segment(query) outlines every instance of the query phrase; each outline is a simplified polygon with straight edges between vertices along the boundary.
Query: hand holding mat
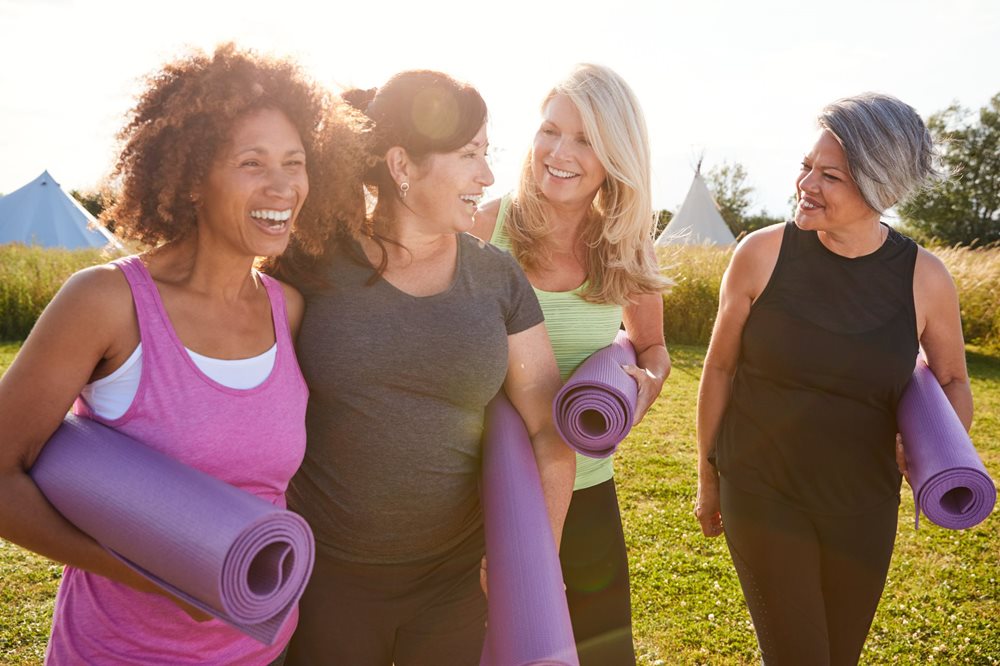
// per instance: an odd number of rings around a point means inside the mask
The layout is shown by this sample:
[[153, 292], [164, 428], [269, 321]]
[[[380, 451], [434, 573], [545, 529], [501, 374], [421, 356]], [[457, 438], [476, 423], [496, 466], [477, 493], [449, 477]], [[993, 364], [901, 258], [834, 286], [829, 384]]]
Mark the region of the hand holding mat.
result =
[[605, 458], [611, 455], [628, 434], [632, 426], [638, 394], [638, 386], [634, 378], [627, 374], [621, 365], [636, 365], [636, 354], [625, 332], [621, 330], [612, 344], [595, 352], [579, 366], [558, 393], [553, 405], [555, 425], [561, 437], [580, 454], [593, 458]]
[[483, 452], [482, 493], [489, 581], [487, 637], [480, 666], [579, 666], [559, 561], [535, 459], [528, 434], [520, 416], [502, 391], [488, 405], [486, 411]]
[[915, 501], [915, 525], [919, 527], [919, 515], [922, 510], [926, 517], [939, 526], [951, 529], [965, 529], [980, 523], [991, 513], [996, 500], [996, 489], [964, 428], [933, 373], [921, 357], [897, 408], [897, 417]]
[[112, 429], [90, 420], [69, 415], [45, 446], [29, 473], [46, 498], [64, 517], [156, 585], [265, 644], [271, 644], [303, 592], [313, 566], [314, 540], [308, 524], [299, 516], [175, 460]]

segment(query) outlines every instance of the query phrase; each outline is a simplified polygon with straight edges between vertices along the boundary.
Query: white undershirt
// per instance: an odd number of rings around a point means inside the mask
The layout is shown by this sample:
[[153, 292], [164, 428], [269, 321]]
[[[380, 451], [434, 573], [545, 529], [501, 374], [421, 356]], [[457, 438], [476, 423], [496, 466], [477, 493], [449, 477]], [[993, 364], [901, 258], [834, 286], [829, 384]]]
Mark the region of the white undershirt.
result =
[[[138, 389], [142, 367], [142, 346], [140, 342], [128, 359], [111, 374], [86, 385], [81, 391], [81, 395], [96, 415], [109, 420], [118, 418], [126, 412], [133, 401]], [[216, 382], [229, 388], [245, 390], [258, 386], [270, 375], [276, 355], [276, 344], [262, 354], [251, 358], [231, 360], [214, 358], [201, 355], [185, 347], [188, 354], [200, 371]]]

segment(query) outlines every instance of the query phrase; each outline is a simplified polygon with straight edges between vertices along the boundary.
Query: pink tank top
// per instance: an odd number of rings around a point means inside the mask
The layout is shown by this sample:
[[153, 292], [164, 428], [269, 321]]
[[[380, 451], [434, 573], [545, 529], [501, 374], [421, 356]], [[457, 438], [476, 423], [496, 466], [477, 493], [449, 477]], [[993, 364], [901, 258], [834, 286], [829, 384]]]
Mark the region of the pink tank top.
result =
[[[301, 463], [305, 448], [305, 416], [308, 390], [294, 355], [281, 284], [266, 275], [259, 275], [270, 300], [277, 350], [272, 372], [260, 385], [246, 390], [224, 387], [201, 372], [190, 358], [170, 322], [152, 278], [138, 256], [114, 261], [129, 283], [135, 305], [143, 351], [143, 364], [138, 390], [130, 407], [119, 419], [105, 420], [92, 413], [84, 400], [78, 398], [72, 411], [114, 428], [170, 456], [284, 508], [286, 485]], [[196, 622], [165, 598], [149, 593], [141, 593], [103, 577], [67, 566], [57, 595], [51, 635], [46, 658], [46, 664], [267, 664], [280, 654], [297, 624], [297, 611], [291, 614], [272, 646], [265, 646], [219, 620]]]

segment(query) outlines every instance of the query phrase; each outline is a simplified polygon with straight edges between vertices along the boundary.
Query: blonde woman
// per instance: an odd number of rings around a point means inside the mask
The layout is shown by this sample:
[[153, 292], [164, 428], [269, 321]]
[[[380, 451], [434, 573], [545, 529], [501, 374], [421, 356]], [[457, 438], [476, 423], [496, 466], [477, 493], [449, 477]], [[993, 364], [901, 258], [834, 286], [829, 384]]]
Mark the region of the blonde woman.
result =
[[[486, 204], [477, 215], [473, 234], [511, 251], [526, 273], [540, 301], [563, 381], [593, 352], [611, 343], [623, 323], [637, 354], [637, 366], [625, 368], [638, 383], [639, 395], [635, 421], [640, 421], [659, 394], [671, 366], [663, 337], [661, 290], [667, 285], [658, 270], [653, 252], [649, 146], [644, 118], [634, 93], [618, 74], [603, 66], [582, 63], [548, 93], [541, 106], [542, 118], [515, 194]], [[581, 664], [635, 664], [632, 640], [627, 559], [610, 458], [599, 460], [578, 456], [574, 491], [563, 532], [560, 556]]]

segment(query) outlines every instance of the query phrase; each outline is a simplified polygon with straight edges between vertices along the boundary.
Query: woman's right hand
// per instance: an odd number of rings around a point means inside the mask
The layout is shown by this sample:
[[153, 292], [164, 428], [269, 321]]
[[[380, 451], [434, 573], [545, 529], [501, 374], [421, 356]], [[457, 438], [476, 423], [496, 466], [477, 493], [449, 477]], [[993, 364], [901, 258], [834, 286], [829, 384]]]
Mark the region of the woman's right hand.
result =
[[713, 474], [700, 474], [699, 478], [696, 503], [694, 513], [700, 524], [704, 535], [710, 537], [720, 536], [723, 532], [723, 526], [720, 505], [719, 481], [717, 473]]

